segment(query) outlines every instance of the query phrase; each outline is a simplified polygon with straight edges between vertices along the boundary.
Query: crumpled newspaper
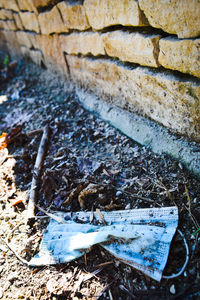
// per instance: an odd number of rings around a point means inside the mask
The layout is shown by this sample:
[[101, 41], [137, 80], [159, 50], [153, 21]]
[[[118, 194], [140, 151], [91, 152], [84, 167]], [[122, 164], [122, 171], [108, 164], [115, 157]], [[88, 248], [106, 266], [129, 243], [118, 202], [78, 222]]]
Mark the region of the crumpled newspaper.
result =
[[163, 208], [152, 208], [144, 209], [124, 210], [108, 212], [101, 212], [107, 225], [102, 225], [102, 220], [96, 212], [94, 214], [93, 224], [90, 224], [91, 220], [91, 212], [85, 212], [61, 213], [56, 212], [55, 215], [64, 220], [64, 223], [59, 223], [52, 219], [49, 224], [41, 242], [39, 253], [29, 261], [30, 265], [38, 266], [68, 262], [78, 258], [88, 252], [92, 245], [99, 244], [118, 259], [127, 264], [144, 273], [148, 276], [158, 281], [161, 281], [162, 273], [167, 261], [171, 242], [176, 230], [178, 223], [178, 211], [177, 207], [167, 207]]

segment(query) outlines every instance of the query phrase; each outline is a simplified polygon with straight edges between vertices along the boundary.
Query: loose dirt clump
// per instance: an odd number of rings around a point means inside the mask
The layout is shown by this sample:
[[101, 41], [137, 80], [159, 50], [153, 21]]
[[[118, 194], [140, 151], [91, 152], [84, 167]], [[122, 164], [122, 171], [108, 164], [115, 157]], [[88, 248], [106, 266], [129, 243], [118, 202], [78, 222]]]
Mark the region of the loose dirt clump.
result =
[[[198, 299], [200, 295], [200, 241], [198, 235], [191, 235], [199, 227], [200, 213], [199, 197], [200, 193], [200, 180], [188, 172], [183, 165], [164, 155], [157, 155], [131, 140], [114, 128], [97, 117], [84, 110], [78, 101], [74, 88], [57, 75], [53, 75], [29, 63], [18, 62], [18, 66], [7, 77], [0, 80], [0, 133], [10, 134], [10, 142], [3, 146], [0, 153], [0, 299], [167, 299]], [[22, 263], [7, 246], [6, 241], [14, 245], [16, 253], [27, 261], [37, 253], [43, 233], [49, 221], [46, 215], [37, 208], [36, 213], [37, 217], [31, 226], [26, 224], [26, 211], [35, 161], [41, 137], [40, 129], [49, 124], [50, 136], [38, 190], [38, 206], [47, 211], [52, 210], [56, 211], [105, 210], [132, 209], [154, 207], [177, 206], [179, 213], [179, 228], [186, 238], [189, 248], [189, 262], [184, 272], [179, 277], [169, 280], [163, 279], [158, 283], [119, 261], [99, 246], [95, 246], [90, 253], [71, 263], [35, 268], [29, 267]], [[173, 240], [167, 265], [165, 269], [166, 276], [180, 271], [186, 256], [184, 244], [178, 233]]]

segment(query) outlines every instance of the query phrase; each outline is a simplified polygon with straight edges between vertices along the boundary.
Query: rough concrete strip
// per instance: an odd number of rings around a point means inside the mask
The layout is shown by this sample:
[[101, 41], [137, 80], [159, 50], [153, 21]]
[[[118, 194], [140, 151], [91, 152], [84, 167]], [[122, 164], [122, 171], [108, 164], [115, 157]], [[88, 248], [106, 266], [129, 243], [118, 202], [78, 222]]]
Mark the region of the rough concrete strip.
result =
[[183, 138], [176, 137], [175, 135], [170, 134], [167, 129], [153, 122], [142, 117], [119, 108], [99, 99], [94, 95], [89, 94], [82, 90], [78, 89], [77, 88], [76, 92], [79, 99], [82, 104], [85, 108], [91, 112], [97, 113], [103, 120], [108, 121], [112, 125], [137, 142], [148, 147], [154, 152], [160, 154], [167, 154], [177, 160], [184, 164], [189, 170], [195, 174], [200, 177], [200, 145], [194, 142], [190, 142]]

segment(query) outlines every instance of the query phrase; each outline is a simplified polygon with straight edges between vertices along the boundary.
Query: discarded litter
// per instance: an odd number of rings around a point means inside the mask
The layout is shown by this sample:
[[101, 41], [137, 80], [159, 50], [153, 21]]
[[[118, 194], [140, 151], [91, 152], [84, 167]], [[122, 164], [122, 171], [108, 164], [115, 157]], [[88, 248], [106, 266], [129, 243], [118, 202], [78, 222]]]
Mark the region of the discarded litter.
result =
[[101, 212], [106, 225], [104, 225], [98, 213], [94, 212], [93, 224], [90, 224], [90, 212], [84, 212], [64, 213], [58, 212], [54, 213], [65, 223], [59, 223], [52, 218], [43, 237], [40, 247], [39, 253], [30, 260], [29, 265], [39, 266], [44, 265], [62, 263], [68, 262], [78, 258], [88, 252], [92, 245], [99, 244], [118, 259], [127, 264], [144, 273], [155, 280], [160, 281], [162, 276], [163, 271], [167, 261], [171, 242], [176, 230], [178, 222], [178, 212], [177, 207], [168, 207], [164, 208], [159, 208], [141, 209], [105, 212]]

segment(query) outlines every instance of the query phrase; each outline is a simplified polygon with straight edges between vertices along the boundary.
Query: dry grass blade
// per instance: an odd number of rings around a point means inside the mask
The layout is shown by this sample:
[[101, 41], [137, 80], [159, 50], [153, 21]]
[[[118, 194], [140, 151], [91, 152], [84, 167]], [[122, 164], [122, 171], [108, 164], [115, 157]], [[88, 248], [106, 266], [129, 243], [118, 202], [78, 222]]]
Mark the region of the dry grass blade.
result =
[[99, 209], [96, 209], [96, 211], [104, 225], [106, 225], [106, 223], [102, 214]]
[[14, 246], [9, 243], [9, 239], [10, 237], [18, 227], [22, 225], [25, 222], [21, 222], [15, 226], [8, 235], [6, 239], [4, 239], [1, 237], [0, 237], [1, 239], [13, 253], [17, 258], [19, 261], [25, 265], [29, 265], [29, 262], [21, 257], [16, 251], [14, 248], [15, 248]]
[[194, 224], [197, 229], [199, 227], [199, 223], [198, 222], [193, 215], [191, 209], [191, 202], [188, 189], [185, 183], [185, 189], [188, 202], [188, 206], [187, 210], [189, 211], [190, 217]]
[[119, 288], [123, 291], [127, 293], [132, 299], [136, 299], [138, 298], [134, 295], [126, 288], [122, 285], [119, 285]]
[[185, 185], [185, 189], [187, 197], [189, 210], [189, 211], [191, 215], [191, 202], [188, 190], [186, 184]]
[[65, 220], [61, 217], [60, 217], [48, 212], [37, 205], [35, 205], [36, 207], [50, 218], [53, 219], [59, 223], [65, 223]]

